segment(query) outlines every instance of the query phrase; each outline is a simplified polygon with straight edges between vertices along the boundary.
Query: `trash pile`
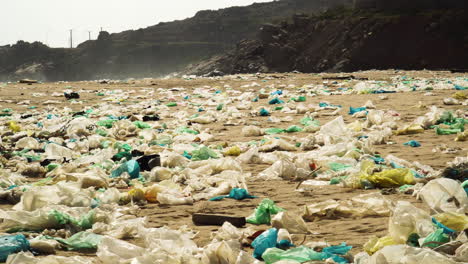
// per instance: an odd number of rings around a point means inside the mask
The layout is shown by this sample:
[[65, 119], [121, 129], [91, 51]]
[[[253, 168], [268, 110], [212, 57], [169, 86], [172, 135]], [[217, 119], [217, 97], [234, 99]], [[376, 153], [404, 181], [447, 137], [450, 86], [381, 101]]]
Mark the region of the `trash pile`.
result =
[[[325, 81], [320, 85], [259, 84], [255, 81], [235, 87], [225, 83], [224, 87], [201, 86], [190, 89], [178, 87], [170, 89], [141, 88], [142, 96], [127, 90], [78, 90], [67, 87], [63, 94], [54, 92], [58, 103], [48, 99], [43, 110], [29, 107], [24, 111], [5, 108], [0, 113], [0, 261], [11, 264], [28, 263], [185, 263], [300, 263], [311, 261], [326, 261], [330, 263], [429, 263], [462, 263], [468, 261], [468, 159], [466, 145], [460, 145], [458, 152], [465, 155], [454, 158], [442, 171], [416, 161], [411, 162], [392, 154], [382, 155], [379, 147], [395, 145], [395, 138], [416, 136], [430, 131], [444, 140], [465, 144], [467, 136], [464, 126], [468, 123], [467, 100], [464, 92], [468, 79], [412, 79], [399, 76], [387, 81]], [[247, 218], [239, 214], [223, 215], [200, 212], [190, 213], [194, 225], [210, 225], [221, 226], [211, 235], [209, 244], [201, 245], [196, 242], [200, 234], [187, 225], [174, 229], [167, 227], [152, 227], [148, 217], [143, 217], [138, 213], [149, 204], [174, 208], [228, 202], [243, 203], [246, 199], [258, 205]], [[388, 217], [388, 235], [372, 238], [364, 245], [333, 244], [309, 240], [316, 230], [311, 230], [309, 222], [319, 223], [325, 219], [339, 220], [348, 217]], [[325, 186], [348, 189], [374, 190], [346, 199], [330, 199], [299, 206], [294, 210], [282, 208], [272, 199], [249, 189], [249, 182], [263, 182], [267, 185], [276, 181], [294, 182], [298, 195], [305, 195]], [[375, 99], [388, 100], [388, 94], [450, 90], [457, 90], [450, 99], [439, 103], [453, 108], [424, 107], [426, 113], [410, 120], [395, 110], [381, 109]], [[333, 95], [361, 95], [375, 95], [362, 106], [356, 105], [345, 111], [343, 106], [333, 103]], [[393, 201], [385, 197], [390, 193], [413, 196], [423, 202], [425, 208], [419, 208], [406, 201]], [[425, 141], [417, 138], [402, 142], [399, 147], [412, 151], [425, 147]], [[239, 78], [244, 81], [255, 80], [255, 76], [210, 78], [218, 81]], [[101, 104], [87, 105], [84, 98], [99, 97]], [[80, 106], [81, 110], [57, 106], [63, 102]], [[76, 251], [77, 257], [60, 256], [62, 251]], [[354, 255], [350, 251], [357, 246], [365, 251]], [[315, 100], [317, 96], [326, 96], [329, 101]], [[253, 172], [253, 167], [264, 168]]]

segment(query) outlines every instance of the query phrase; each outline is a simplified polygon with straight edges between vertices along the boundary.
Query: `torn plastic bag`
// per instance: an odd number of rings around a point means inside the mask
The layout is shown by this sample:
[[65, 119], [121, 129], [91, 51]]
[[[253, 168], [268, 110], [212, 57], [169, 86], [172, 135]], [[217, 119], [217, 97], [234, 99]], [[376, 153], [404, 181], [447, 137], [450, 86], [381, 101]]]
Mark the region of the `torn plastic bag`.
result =
[[286, 229], [289, 233], [296, 234], [306, 234], [310, 233], [309, 229], [307, 228], [306, 224], [303, 219], [299, 216], [289, 211], [284, 211], [286, 212], [280, 212], [274, 216], [271, 220], [271, 225], [276, 228], [278, 229], [282, 229], [282, 228]]
[[468, 197], [465, 191], [461, 186], [460, 183], [454, 180], [446, 178], [438, 178], [440, 179], [435, 179], [426, 184], [418, 193], [418, 198], [421, 198], [435, 213], [448, 212], [464, 213], [468, 213]]
[[374, 253], [383, 248], [387, 246], [398, 244], [393, 240], [393, 238], [389, 236], [385, 236], [380, 238], [373, 236], [369, 241], [364, 244], [363, 249], [370, 255], [374, 254]]
[[260, 136], [262, 135], [262, 131], [261, 131], [260, 127], [254, 126], [245, 126], [244, 128], [243, 126], [242, 132], [241, 132], [243, 136], [247, 137], [251, 137]]

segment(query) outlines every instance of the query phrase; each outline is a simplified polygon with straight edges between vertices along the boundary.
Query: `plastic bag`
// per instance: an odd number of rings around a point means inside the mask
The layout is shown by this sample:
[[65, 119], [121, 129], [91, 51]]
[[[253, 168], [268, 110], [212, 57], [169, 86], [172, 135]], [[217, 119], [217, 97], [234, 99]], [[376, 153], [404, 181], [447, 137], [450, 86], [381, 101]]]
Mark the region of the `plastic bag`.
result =
[[279, 261], [291, 261], [295, 263], [301, 263], [309, 261], [318, 260], [322, 260], [323, 258], [322, 254], [314, 251], [314, 250], [304, 246], [299, 247], [290, 249], [286, 251], [278, 248], [269, 248], [263, 253], [262, 257], [267, 264], [276, 263]]
[[230, 148], [226, 151], [224, 153], [225, 156], [239, 156], [241, 154], [241, 150], [238, 146], [234, 146]]
[[424, 128], [421, 125], [417, 124], [411, 124], [397, 130], [395, 133], [397, 135], [405, 135], [422, 133], [424, 132]]
[[262, 134], [260, 127], [254, 126], [246, 126], [242, 128], [242, 135], [246, 137], [261, 136]]
[[28, 241], [24, 235], [20, 234], [18, 235], [0, 236], [0, 262], [5, 262], [7, 259], [9, 255], [22, 251], [29, 251], [30, 249], [30, 245]]
[[63, 244], [67, 246], [69, 250], [95, 249], [97, 248], [99, 243], [101, 242], [102, 236], [89, 232], [83, 231], [77, 233], [70, 237], [66, 239], [62, 239], [58, 238], [56, 240]]
[[287, 230], [289, 233], [296, 234], [306, 234], [310, 233], [309, 229], [307, 228], [306, 224], [303, 219], [299, 216], [292, 213], [292, 212], [287, 211], [285, 212], [280, 212], [274, 216], [272, 220], [271, 221], [271, 225], [276, 228], [279, 229], [283, 228]]
[[445, 226], [453, 230], [460, 232], [466, 229], [468, 229], [468, 217], [467, 215], [453, 212], [447, 212], [439, 214], [438, 214], [434, 216], [434, 218]]
[[426, 184], [420, 191], [418, 194], [418, 198], [422, 199], [434, 212], [438, 213], [445, 212], [468, 213], [468, 199], [467, 195], [465, 191], [457, 181], [451, 179], [445, 178], [438, 178], [440, 179], [435, 179]]
[[424, 241], [421, 246], [423, 247], [427, 247], [434, 248], [446, 243], [450, 241], [450, 239], [448, 235], [446, 234], [444, 234], [444, 229], [440, 229], [442, 228], [438, 229], [434, 232], [425, 238]]
[[369, 181], [379, 187], [387, 188], [392, 187], [398, 187], [407, 184], [414, 184], [414, 177], [410, 169], [391, 169], [369, 175], [362, 175], [360, 179], [365, 179]]
[[261, 259], [263, 254], [266, 250], [270, 248], [274, 248], [276, 246], [278, 234], [278, 230], [276, 228], [272, 228], [268, 230], [259, 235], [252, 243], [252, 248], [253, 246], [254, 250], [253, 254], [254, 258]]
[[246, 199], [256, 198], [256, 196], [254, 196], [250, 195], [246, 189], [238, 188], [233, 188], [227, 196], [220, 196], [209, 199], [211, 201], [219, 201], [225, 198], [229, 198], [237, 200], [241, 200]]
[[421, 145], [418, 141], [412, 140], [409, 141], [403, 144], [404, 145], [414, 147], [420, 147]]
[[270, 167], [259, 173], [257, 177], [263, 179], [267, 180], [268, 179], [274, 180], [275, 179], [284, 179], [289, 180], [293, 179], [296, 175], [297, 168], [296, 168], [295, 164], [287, 160], [278, 160]]
[[396, 243], [401, 244], [406, 243], [410, 234], [416, 233], [421, 237], [425, 237], [432, 233], [435, 229], [432, 223], [431, 217], [424, 211], [414, 206], [410, 203], [405, 201], [399, 201], [396, 205], [393, 210], [393, 215], [390, 217], [388, 229], [389, 235]]
[[212, 159], [217, 159], [218, 157], [218, 155], [214, 151], [209, 148], [204, 146], [204, 147], [201, 148], [192, 152], [192, 161], [196, 161]]
[[125, 172], [129, 174], [131, 179], [135, 179], [140, 177], [140, 167], [137, 161], [133, 160], [131, 160], [124, 163], [115, 170], [112, 172], [111, 177], [114, 178], [119, 177]]
[[455, 264], [455, 262], [448, 257], [431, 249], [423, 248], [418, 248], [405, 245], [392, 245], [383, 248], [371, 256], [366, 264], [392, 264], [397, 263], [426, 264], [430, 263], [445, 264]]
[[258, 224], [270, 224], [271, 219], [271, 215], [274, 215], [285, 210], [275, 205], [275, 204], [272, 200], [268, 199], [264, 199], [257, 207], [252, 215], [250, 216], [246, 219], [248, 223], [260, 225]]
[[125, 241], [105, 236], [101, 240], [96, 254], [101, 262], [104, 264], [124, 264], [131, 263], [133, 259], [134, 259], [147, 253], [144, 248], [136, 246]]
[[386, 246], [398, 244], [393, 240], [393, 238], [389, 236], [386, 236], [379, 238], [375, 236], [369, 240], [369, 241], [364, 244], [363, 249], [370, 255], [374, 254], [374, 253], [383, 248]]

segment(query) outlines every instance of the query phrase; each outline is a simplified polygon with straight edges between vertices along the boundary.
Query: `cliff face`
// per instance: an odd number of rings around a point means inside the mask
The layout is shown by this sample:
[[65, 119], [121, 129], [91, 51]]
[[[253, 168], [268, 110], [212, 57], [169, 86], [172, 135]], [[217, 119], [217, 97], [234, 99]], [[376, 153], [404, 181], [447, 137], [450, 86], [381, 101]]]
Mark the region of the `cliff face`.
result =
[[336, 10], [314, 17], [296, 16], [292, 23], [283, 23], [279, 25], [264, 25], [258, 34], [258, 39], [239, 42], [237, 47], [224, 55], [215, 57], [189, 68], [187, 74], [206, 74], [217, 70], [226, 73], [280, 72], [297, 70], [303, 72], [340, 71], [351, 71], [371, 69], [468, 69], [468, 15], [466, 9], [453, 9], [451, 10], [428, 10], [411, 13], [391, 13], [368, 11]]
[[185, 20], [163, 23], [143, 29], [115, 34], [101, 33], [98, 40], [85, 42], [74, 49], [55, 49], [49, 48], [37, 42], [31, 43], [19, 42], [12, 46], [0, 47], [0, 80], [14, 80], [20, 77], [31, 77], [46, 80], [81, 80], [85, 79], [159, 76], [183, 69], [189, 64], [205, 59], [233, 48], [235, 43], [246, 38], [253, 38], [261, 24], [268, 22], [277, 22], [291, 16], [297, 12], [312, 14], [321, 12], [328, 8], [333, 8], [339, 6], [352, 6], [352, 0], [282, 0], [274, 2], [255, 4], [245, 7], [235, 7], [212, 11], [200, 11], [193, 17]]

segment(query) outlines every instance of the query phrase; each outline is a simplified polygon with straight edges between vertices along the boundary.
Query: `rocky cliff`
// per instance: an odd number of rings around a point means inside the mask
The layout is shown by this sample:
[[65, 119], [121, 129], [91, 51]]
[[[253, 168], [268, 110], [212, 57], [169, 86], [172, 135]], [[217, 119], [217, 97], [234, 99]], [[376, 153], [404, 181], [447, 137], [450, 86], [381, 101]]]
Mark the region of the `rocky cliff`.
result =
[[278, 24], [268, 24], [263, 26], [255, 39], [240, 41], [234, 49], [223, 55], [211, 58], [189, 68], [186, 73], [199, 75], [206, 74], [269, 72], [299, 71], [304, 72], [339, 71], [351, 71], [373, 69], [468, 69], [468, 14], [466, 9], [457, 9], [430, 9], [419, 11], [405, 11], [391, 12], [385, 11], [338, 9], [323, 13], [319, 16], [295, 16], [292, 21]]

